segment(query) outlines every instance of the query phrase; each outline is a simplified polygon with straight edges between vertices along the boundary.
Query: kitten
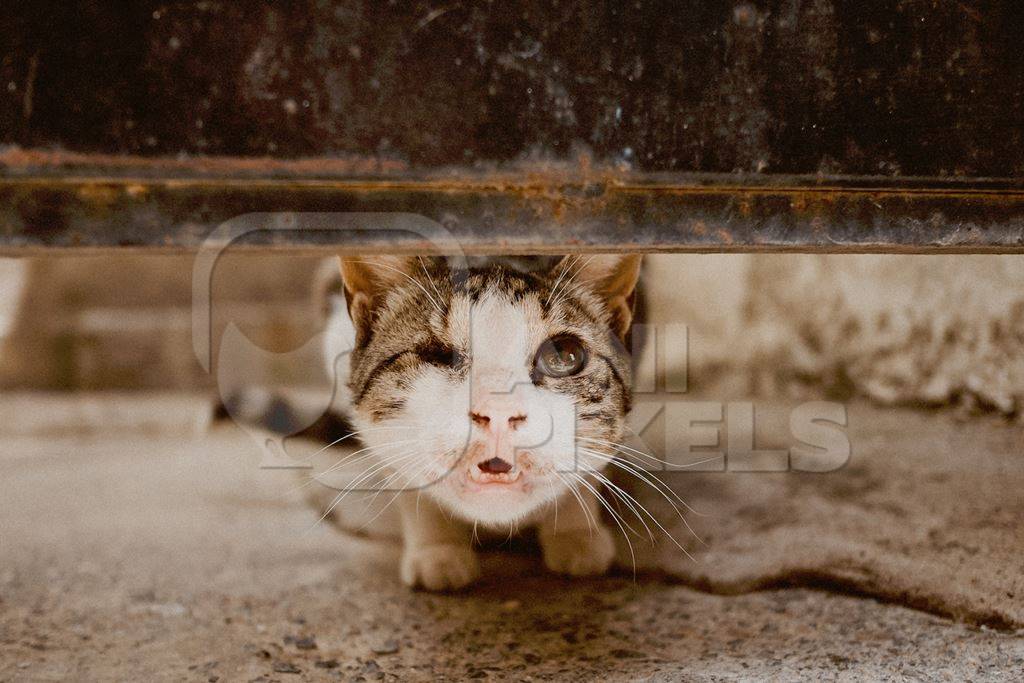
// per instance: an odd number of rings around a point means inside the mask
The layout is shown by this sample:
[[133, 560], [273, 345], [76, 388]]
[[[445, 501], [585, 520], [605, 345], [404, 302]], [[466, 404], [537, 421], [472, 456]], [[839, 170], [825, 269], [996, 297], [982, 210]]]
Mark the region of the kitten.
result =
[[[615, 454], [610, 445], [621, 441], [630, 404], [630, 361], [626, 345], [641, 262], [641, 256], [570, 256], [553, 263], [541, 259], [470, 262], [468, 267], [454, 268], [443, 258], [362, 257], [340, 259], [340, 279], [326, 289], [331, 332], [324, 350], [328, 366], [339, 371], [352, 435], [360, 440], [359, 456], [378, 474], [384, 472], [404, 546], [400, 574], [406, 585], [434, 590], [458, 589], [472, 582], [480, 573], [472, 542], [478, 529], [505, 534], [535, 526], [546, 566], [556, 572], [577, 576], [601, 574], [609, 569], [615, 552], [612, 534], [602, 521], [600, 491], [605, 467]], [[345, 327], [355, 334], [350, 355], [344, 356]], [[347, 493], [343, 492], [328, 502], [328, 509]]]

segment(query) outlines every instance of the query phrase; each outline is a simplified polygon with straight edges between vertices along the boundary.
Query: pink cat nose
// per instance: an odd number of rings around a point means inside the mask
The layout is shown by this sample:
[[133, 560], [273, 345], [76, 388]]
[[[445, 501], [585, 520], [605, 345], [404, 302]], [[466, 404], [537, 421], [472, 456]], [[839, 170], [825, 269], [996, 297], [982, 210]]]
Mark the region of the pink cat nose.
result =
[[512, 468], [512, 464], [498, 457], [492, 457], [491, 459], [478, 463], [477, 466], [482, 472], [489, 474], [504, 474], [510, 472]]
[[[492, 416], [481, 412], [473, 411], [469, 413], [469, 415], [474, 424], [482, 428], [489, 428], [492, 424]], [[527, 419], [526, 415], [517, 413], [507, 417], [506, 422], [510, 430], [516, 430], [521, 424], [525, 423]], [[500, 419], [506, 415], [494, 415], [497, 421], [496, 423], [500, 425]]]

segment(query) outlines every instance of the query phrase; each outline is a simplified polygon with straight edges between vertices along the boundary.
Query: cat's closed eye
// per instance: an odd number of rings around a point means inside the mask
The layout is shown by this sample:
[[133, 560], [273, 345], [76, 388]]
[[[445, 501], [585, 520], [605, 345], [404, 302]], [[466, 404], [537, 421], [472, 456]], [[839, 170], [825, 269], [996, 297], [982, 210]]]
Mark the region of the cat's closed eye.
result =
[[534, 362], [534, 372], [552, 378], [560, 378], [575, 375], [582, 371], [586, 365], [588, 358], [585, 346], [581, 340], [572, 334], [561, 334], [550, 338], [542, 343], [536, 354]]
[[415, 352], [421, 360], [432, 365], [445, 368], [461, 368], [466, 362], [466, 357], [459, 351], [453, 347], [446, 344], [427, 344], [417, 348]]

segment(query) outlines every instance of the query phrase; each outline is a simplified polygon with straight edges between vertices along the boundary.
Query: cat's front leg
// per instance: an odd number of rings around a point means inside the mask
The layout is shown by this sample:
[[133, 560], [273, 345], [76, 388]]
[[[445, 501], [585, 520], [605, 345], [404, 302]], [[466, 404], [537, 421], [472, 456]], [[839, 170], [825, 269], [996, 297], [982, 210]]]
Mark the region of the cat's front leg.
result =
[[450, 517], [426, 495], [411, 492], [402, 494], [399, 501], [401, 515], [404, 546], [401, 561], [401, 578], [406, 585], [434, 591], [456, 590], [462, 588], [476, 580], [480, 574], [479, 562], [471, 545], [471, 530], [469, 525]]
[[546, 566], [554, 572], [576, 576], [600, 575], [608, 571], [614, 558], [615, 546], [612, 534], [602, 521], [600, 506], [595, 494], [584, 487], [578, 490], [579, 499], [568, 493], [558, 502], [557, 514], [553, 511], [540, 520], [538, 527], [538, 534]]

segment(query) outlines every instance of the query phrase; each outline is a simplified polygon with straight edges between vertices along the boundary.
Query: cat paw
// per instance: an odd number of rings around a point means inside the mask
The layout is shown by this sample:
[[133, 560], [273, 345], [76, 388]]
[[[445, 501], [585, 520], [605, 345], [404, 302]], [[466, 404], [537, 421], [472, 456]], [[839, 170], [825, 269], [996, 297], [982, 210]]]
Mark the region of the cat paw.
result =
[[615, 552], [615, 547], [611, 532], [602, 525], [592, 530], [583, 529], [556, 533], [541, 539], [544, 560], [545, 564], [551, 571], [572, 576], [592, 576], [606, 573], [612, 564]]
[[411, 587], [420, 587], [432, 591], [442, 591], [457, 590], [466, 586], [476, 580], [480, 574], [479, 562], [474, 551], [468, 546], [452, 544], [437, 544], [408, 548], [403, 553], [401, 563], [401, 576], [403, 583]]

